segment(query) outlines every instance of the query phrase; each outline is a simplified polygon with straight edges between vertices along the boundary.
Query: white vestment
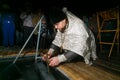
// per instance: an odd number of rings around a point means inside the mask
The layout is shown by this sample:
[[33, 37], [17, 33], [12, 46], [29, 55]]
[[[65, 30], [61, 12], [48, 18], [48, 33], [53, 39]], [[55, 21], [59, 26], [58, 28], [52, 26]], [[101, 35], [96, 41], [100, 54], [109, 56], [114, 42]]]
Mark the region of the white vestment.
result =
[[66, 10], [64, 10], [64, 11], [67, 16], [69, 24], [64, 33], [62, 33], [58, 30], [56, 34], [56, 36], [52, 43], [57, 46], [60, 47], [61, 47], [62, 45], [63, 49], [69, 50], [76, 53], [77, 54], [83, 56], [84, 59], [86, 64], [91, 64], [90, 59], [90, 57], [92, 57], [94, 61], [97, 58], [96, 53], [96, 48], [95, 39], [93, 33], [86, 27], [84, 23], [81, 19], [77, 17], [73, 14], [70, 12]]

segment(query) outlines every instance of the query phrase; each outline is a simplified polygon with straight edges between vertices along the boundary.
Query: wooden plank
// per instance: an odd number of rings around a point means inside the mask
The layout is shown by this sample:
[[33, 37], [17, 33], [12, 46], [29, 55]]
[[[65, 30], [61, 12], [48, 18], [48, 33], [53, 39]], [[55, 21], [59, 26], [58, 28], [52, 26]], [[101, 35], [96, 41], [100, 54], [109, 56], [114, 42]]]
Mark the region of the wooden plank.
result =
[[103, 69], [97, 66], [92, 66], [94, 65], [91, 66], [87, 65], [83, 62], [77, 62], [73, 63], [69, 63], [61, 64], [61, 65], [57, 67], [60, 71], [67, 75], [70, 79], [71, 80], [120, 80], [120, 75], [115, 74], [109, 71]]

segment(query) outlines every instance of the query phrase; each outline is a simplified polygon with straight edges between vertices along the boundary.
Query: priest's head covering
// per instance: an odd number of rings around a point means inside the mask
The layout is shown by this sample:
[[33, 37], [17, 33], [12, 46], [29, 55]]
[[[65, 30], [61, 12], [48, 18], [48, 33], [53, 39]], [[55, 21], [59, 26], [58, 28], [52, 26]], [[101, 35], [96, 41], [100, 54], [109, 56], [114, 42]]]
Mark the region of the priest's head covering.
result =
[[62, 11], [62, 9], [54, 7], [53, 7], [49, 10], [49, 14], [48, 12], [49, 16], [48, 14], [50, 21], [53, 25], [61, 21], [62, 21], [62, 20], [67, 18], [66, 14]]

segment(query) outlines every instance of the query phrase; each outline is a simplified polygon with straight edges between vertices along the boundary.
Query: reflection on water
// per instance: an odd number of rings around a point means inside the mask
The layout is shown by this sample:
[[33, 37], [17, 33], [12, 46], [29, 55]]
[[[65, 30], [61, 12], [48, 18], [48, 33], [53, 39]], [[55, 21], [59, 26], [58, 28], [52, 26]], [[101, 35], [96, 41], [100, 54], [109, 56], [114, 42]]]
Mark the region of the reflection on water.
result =
[[[14, 64], [13, 65], [11, 61], [6, 61], [8, 62], [1, 62], [0, 65], [0, 80], [20, 80], [18, 79], [22, 77], [27, 74], [23, 74], [27, 72], [27, 70], [29, 70], [33, 63], [33, 61], [21, 61], [17, 62]], [[32, 70], [32, 69], [31, 68], [31, 70]], [[24, 80], [24, 79], [23, 78], [23, 80]], [[36, 80], [37, 80], [37, 79], [36, 78]]]
[[64, 76], [64, 75], [59, 72], [60, 71], [55, 70], [55, 68], [50, 68], [50, 72], [48, 72], [47, 68], [45, 63], [41, 61], [37, 61], [39, 62], [35, 63], [34, 59], [27, 60], [23, 59], [22, 60], [18, 60], [15, 64], [12, 64], [12, 61], [6, 61], [0, 62], [0, 80], [70, 80]]

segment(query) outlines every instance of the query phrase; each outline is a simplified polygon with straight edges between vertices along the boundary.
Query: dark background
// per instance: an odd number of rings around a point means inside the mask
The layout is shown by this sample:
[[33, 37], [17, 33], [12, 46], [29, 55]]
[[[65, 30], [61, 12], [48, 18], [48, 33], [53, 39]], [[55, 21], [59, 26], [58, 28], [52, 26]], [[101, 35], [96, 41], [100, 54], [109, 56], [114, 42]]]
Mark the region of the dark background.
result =
[[119, 6], [119, 1], [117, 0], [0, 0], [0, 5], [4, 4], [5, 3], [9, 3], [7, 4], [11, 5], [13, 10], [17, 11], [20, 9], [18, 8], [23, 8], [26, 3], [26, 2], [30, 4], [31, 4], [32, 7], [35, 8], [35, 9], [41, 7], [39, 8], [47, 9], [51, 7], [52, 6], [62, 7], [65, 6], [71, 11], [75, 14], [78, 15], [88, 15], [94, 13], [98, 11], [104, 10], [118, 6]]

